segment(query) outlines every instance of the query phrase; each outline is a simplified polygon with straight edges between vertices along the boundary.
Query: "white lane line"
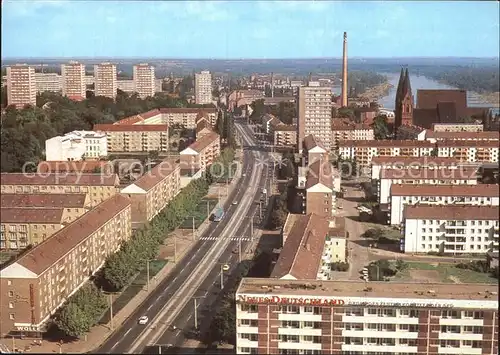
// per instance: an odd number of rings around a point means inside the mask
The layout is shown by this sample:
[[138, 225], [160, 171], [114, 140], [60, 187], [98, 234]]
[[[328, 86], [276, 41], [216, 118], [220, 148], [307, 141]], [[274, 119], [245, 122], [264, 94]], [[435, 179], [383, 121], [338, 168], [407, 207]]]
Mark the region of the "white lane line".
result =
[[151, 304], [147, 309], [148, 312], [152, 307], [154, 304]]

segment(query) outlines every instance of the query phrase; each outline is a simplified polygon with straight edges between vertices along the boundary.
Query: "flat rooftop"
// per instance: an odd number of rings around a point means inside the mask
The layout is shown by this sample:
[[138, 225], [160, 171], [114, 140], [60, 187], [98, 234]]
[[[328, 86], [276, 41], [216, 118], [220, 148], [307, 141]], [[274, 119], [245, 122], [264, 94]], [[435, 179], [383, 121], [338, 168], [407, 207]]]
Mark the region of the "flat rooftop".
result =
[[[260, 278], [243, 278], [237, 291], [238, 294], [254, 294], [268, 296], [292, 295], [326, 297], [338, 296], [343, 297], [364, 297], [432, 299], [473, 300], [479, 300], [498, 301], [498, 285], [490, 284], [476, 284], [412, 283], [384, 282], [344, 281], [298, 280], [283, 280]], [[367, 287], [371, 287], [371, 291], [366, 291]], [[429, 294], [429, 289], [435, 292]], [[269, 288], [261, 288], [265, 285]]]

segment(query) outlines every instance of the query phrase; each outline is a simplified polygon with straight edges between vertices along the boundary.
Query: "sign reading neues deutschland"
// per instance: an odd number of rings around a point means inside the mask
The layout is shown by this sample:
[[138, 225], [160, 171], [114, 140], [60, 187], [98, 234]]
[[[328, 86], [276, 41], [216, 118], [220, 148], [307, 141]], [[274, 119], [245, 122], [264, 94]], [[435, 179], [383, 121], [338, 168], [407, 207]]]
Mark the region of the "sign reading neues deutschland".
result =
[[287, 297], [274, 296], [270, 297], [250, 297], [243, 295], [239, 295], [238, 299], [240, 303], [241, 302], [255, 304], [281, 304], [304, 305], [320, 306], [323, 305], [327, 306], [330, 305], [344, 305], [345, 303], [343, 300], [333, 299], [305, 298], [301, 297], [297, 298]]
[[255, 297], [242, 295], [238, 295], [238, 302], [252, 304], [276, 304], [299, 305], [322, 306], [342, 306], [346, 305], [353, 306], [365, 306], [398, 307], [431, 308], [452, 308], [454, 304], [421, 302], [407, 302], [369, 301], [359, 300], [346, 302], [345, 300], [339, 299], [315, 298], [293, 297], [283, 297], [279, 296], [263, 297]]

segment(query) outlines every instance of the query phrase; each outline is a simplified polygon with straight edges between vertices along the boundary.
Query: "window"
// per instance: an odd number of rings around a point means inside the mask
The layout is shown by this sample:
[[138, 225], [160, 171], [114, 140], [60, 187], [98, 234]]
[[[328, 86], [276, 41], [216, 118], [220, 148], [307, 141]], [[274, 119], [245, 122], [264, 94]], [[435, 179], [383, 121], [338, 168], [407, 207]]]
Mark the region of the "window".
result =
[[11, 286], [12, 285], [12, 281], [10, 280], [8, 280], [7, 283], [8, 286]]
[[14, 308], [14, 303], [13, 302], [9, 302], [9, 307], [10, 309]]
[[14, 320], [15, 318], [15, 314], [14, 313], [10, 313], [9, 316], [9, 318], [10, 320]]

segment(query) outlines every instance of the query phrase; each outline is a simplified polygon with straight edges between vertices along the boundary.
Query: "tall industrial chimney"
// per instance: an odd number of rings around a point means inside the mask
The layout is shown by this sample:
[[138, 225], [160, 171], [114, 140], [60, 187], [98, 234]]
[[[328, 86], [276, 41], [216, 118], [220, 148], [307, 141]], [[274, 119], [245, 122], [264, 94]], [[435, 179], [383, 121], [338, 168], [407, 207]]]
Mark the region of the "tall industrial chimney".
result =
[[343, 58], [342, 79], [342, 88], [341, 99], [342, 107], [347, 107], [348, 105], [348, 96], [347, 69], [347, 34], [348, 33], [344, 32], [343, 41]]

